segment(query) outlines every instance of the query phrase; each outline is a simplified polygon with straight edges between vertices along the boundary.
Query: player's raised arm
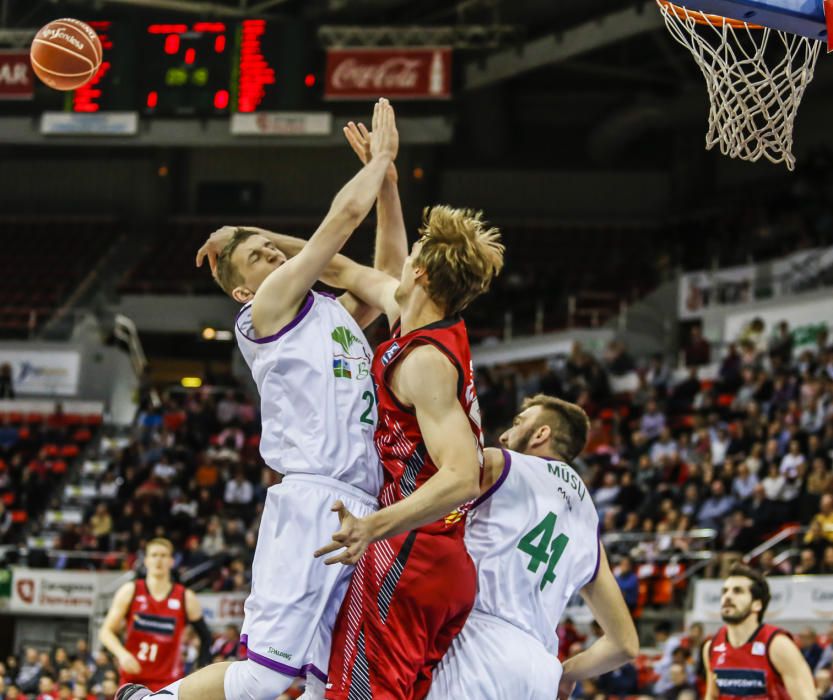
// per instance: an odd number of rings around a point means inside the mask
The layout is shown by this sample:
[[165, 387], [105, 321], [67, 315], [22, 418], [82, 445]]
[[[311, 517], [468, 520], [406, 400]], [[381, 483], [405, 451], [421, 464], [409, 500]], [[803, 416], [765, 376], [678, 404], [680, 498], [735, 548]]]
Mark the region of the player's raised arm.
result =
[[600, 567], [595, 579], [581, 589], [580, 593], [604, 632], [603, 636], [591, 645], [588, 649], [565, 661], [563, 669], [562, 685], [597, 676], [615, 669], [634, 659], [639, 651], [639, 641], [636, 629], [619, 587], [611, 570], [604, 549], [600, 542]]
[[814, 680], [811, 670], [796, 644], [785, 634], [779, 634], [772, 638], [769, 648], [769, 654], [770, 660], [775, 669], [779, 673], [792, 700], [813, 700], [817, 697]]
[[[341, 254], [336, 254], [320, 275], [320, 280], [332, 287], [349, 291], [362, 302], [380, 312], [387, 314], [391, 322], [399, 316], [398, 305], [395, 300], [394, 293], [398, 285], [397, 279], [379, 270], [360, 264]], [[212, 273], [216, 273], [216, 263], [217, 259], [238, 230], [246, 230], [261, 235], [269, 240], [289, 258], [297, 256], [309, 242], [304, 239], [256, 227], [244, 226], [224, 226], [212, 233], [198, 251], [196, 261], [198, 267], [208, 260]]]
[[371, 142], [372, 160], [336, 194], [327, 216], [300, 253], [272, 272], [260, 286], [252, 301], [252, 322], [260, 335], [269, 335], [283, 327], [294, 315], [304, 297], [329, 263], [370, 210], [388, 166], [392, 163], [398, 149], [398, 136], [392, 109], [386, 100], [380, 100], [374, 111], [374, 131]]
[[[398, 174], [395, 164], [391, 164], [379, 192], [376, 205], [377, 217], [374, 262], [374, 267], [397, 279], [401, 276], [402, 267], [408, 254], [407, 235], [398, 188]], [[370, 141], [371, 135], [363, 123], [356, 124], [351, 121], [343, 130], [346, 140], [364, 165], [370, 161]]]
[[99, 641], [116, 659], [120, 668], [130, 674], [141, 674], [141, 667], [138, 661], [123, 645], [119, 637], [123, 625], [127, 617], [134, 594], [135, 588], [135, 582], [129, 582], [124, 584], [119, 588], [114, 597], [107, 615], [99, 631]]
[[468, 419], [457, 396], [458, 373], [442, 352], [430, 345], [423, 345], [410, 352], [395, 369], [398, 397], [413, 406], [426, 448], [438, 471], [408, 497], [365, 518], [356, 519], [339, 507], [342, 529], [333, 536], [333, 542], [315, 553], [320, 556], [344, 547], [345, 551], [327, 560], [327, 564], [341, 563], [352, 564], [357, 562], [370, 542], [388, 538], [434, 521], [447, 515], [461, 504], [479, 496], [480, 467], [477, 444]]

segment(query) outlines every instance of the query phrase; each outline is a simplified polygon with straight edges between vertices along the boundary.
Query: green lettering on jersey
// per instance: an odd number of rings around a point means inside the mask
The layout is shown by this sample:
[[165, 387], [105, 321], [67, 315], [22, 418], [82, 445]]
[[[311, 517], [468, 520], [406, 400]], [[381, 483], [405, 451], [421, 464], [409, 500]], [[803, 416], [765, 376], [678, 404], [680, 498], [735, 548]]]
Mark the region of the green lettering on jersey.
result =
[[555, 569], [569, 541], [569, 537], [562, 533], [553, 538], [557, 517], [555, 513], [549, 512], [541, 521], [522, 537], [516, 547], [531, 557], [527, 568], [532, 574], [536, 574], [541, 564], [548, 564], [539, 586], [539, 590], [543, 591], [546, 585], [556, 580]]

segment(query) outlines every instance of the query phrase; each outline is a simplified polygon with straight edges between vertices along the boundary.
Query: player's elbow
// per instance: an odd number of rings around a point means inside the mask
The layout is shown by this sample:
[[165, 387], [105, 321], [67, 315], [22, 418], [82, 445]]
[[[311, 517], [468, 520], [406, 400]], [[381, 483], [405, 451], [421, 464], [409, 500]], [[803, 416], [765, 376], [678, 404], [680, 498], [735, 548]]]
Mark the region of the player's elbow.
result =
[[621, 652], [624, 658], [623, 663], [632, 662], [635, 660], [639, 653], [640, 649], [638, 635], [634, 626], [630, 625], [630, 629], [627, 630], [619, 642]]
[[467, 469], [465, 472], [459, 472], [455, 474], [455, 481], [454, 486], [455, 500], [460, 504], [468, 502], [477, 498], [480, 494], [479, 470], [473, 474], [469, 473]]
[[339, 211], [339, 215], [347, 226], [352, 227], [351, 230], [359, 226], [367, 213], [358, 197], [350, 196], [345, 198], [340, 202]]

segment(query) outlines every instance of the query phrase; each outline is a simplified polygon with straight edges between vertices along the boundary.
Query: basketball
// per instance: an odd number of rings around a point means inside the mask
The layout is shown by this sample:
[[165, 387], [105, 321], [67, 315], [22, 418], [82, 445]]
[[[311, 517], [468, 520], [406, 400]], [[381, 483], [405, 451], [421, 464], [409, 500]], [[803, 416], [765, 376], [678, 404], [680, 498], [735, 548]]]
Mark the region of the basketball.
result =
[[41, 28], [36, 34], [31, 46], [30, 59], [34, 72], [45, 84], [54, 89], [64, 91], [77, 89], [89, 81], [97, 71], [102, 61], [102, 46], [96, 32], [87, 24], [78, 20], [65, 18], [53, 21]]

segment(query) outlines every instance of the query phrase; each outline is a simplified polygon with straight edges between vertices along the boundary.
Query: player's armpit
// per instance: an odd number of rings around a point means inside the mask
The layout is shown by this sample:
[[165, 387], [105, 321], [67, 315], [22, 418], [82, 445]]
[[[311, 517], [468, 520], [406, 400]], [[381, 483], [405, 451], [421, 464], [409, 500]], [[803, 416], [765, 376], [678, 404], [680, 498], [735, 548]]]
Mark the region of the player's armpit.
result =
[[817, 698], [812, 672], [796, 644], [785, 634], [778, 634], [771, 639], [768, 651], [770, 661], [775, 669], [779, 673], [792, 700], [813, 700]]
[[368, 304], [363, 302], [350, 292], [346, 292], [337, 298], [338, 300], [347, 311], [354, 319], [363, 330], [379, 317], [381, 311]]
[[503, 451], [497, 448], [486, 448], [484, 451], [484, 464], [482, 472], [480, 487], [481, 494], [485, 493], [497, 482], [504, 470], [506, 461]]

